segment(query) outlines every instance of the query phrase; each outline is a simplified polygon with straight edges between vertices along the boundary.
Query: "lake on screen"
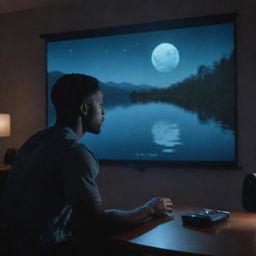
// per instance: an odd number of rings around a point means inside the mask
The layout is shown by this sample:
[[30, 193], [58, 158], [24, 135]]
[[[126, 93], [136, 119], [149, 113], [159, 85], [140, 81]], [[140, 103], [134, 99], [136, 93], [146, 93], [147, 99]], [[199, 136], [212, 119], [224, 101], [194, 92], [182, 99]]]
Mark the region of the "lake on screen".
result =
[[235, 157], [235, 138], [234, 131], [222, 128], [220, 123], [212, 119], [203, 122], [199, 120], [197, 114], [168, 103], [143, 103], [138, 104], [131, 104], [127, 106], [117, 106], [106, 110], [105, 120], [100, 135], [86, 134], [82, 140], [95, 154], [98, 159], [110, 159], [127, 160], [136, 159], [145, 160], [198, 161], [232, 161]]

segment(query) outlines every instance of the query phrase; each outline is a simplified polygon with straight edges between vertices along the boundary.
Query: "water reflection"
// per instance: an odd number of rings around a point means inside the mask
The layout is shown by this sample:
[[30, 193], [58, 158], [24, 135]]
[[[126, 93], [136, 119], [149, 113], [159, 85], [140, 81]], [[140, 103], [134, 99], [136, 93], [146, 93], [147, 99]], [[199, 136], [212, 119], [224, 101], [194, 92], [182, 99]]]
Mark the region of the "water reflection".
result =
[[154, 124], [152, 128], [153, 142], [158, 145], [164, 146], [166, 148], [162, 149], [162, 152], [167, 153], [171, 153], [176, 151], [174, 147], [183, 143], [181, 143], [180, 134], [180, 130], [177, 124], [175, 124], [171, 123], [166, 120], [161, 120], [154, 123]]

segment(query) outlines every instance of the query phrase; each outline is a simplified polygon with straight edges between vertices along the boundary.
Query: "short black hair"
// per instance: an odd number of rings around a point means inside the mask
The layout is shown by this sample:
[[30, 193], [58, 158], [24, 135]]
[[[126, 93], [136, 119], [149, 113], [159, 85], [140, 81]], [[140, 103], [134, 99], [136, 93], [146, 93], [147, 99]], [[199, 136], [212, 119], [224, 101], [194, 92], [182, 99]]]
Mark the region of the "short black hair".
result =
[[61, 76], [54, 85], [51, 92], [51, 100], [55, 108], [57, 115], [61, 115], [67, 113], [74, 113], [79, 110], [80, 107], [84, 100], [89, 97], [97, 91], [100, 90], [99, 83], [97, 79], [93, 77], [87, 75], [81, 74], [74, 73]]

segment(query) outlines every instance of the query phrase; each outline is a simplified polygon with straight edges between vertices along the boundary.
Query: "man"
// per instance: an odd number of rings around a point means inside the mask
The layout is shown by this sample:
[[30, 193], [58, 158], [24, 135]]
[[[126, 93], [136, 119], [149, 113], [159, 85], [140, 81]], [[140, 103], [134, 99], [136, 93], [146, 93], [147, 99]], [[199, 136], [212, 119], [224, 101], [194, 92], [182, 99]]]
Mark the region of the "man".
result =
[[96, 78], [79, 74], [70, 74], [62, 77], [57, 81], [52, 90], [51, 95], [52, 102], [55, 108], [57, 118], [55, 126], [44, 129], [36, 133], [22, 146], [17, 155], [7, 182], [1, 206], [2, 217], [7, 228], [15, 239], [14, 247], [24, 250], [34, 247], [55, 255], [64, 247], [66, 252], [70, 247], [73, 255], [82, 247], [88, 249], [93, 248], [95, 255], [102, 255], [94, 245], [94, 240], [103, 243], [105, 238], [115, 233], [130, 229], [142, 223], [151, 216], [158, 216], [172, 210], [172, 201], [167, 198], [153, 198], [140, 207], [129, 211], [111, 209], [105, 210], [95, 180], [99, 170], [99, 165], [92, 152], [78, 140], [87, 132], [99, 135], [104, 119], [103, 96]]

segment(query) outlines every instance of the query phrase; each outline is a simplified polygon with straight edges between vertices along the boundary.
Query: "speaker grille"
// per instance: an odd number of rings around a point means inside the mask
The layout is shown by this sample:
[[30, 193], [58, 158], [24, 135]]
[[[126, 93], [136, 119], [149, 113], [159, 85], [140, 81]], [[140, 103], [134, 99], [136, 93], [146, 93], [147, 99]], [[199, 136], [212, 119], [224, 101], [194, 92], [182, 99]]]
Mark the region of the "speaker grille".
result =
[[256, 172], [254, 172], [246, 175], [243, 183], [242, 196], [242, 204], [243, 206], [246, 210], [256, 212]]

